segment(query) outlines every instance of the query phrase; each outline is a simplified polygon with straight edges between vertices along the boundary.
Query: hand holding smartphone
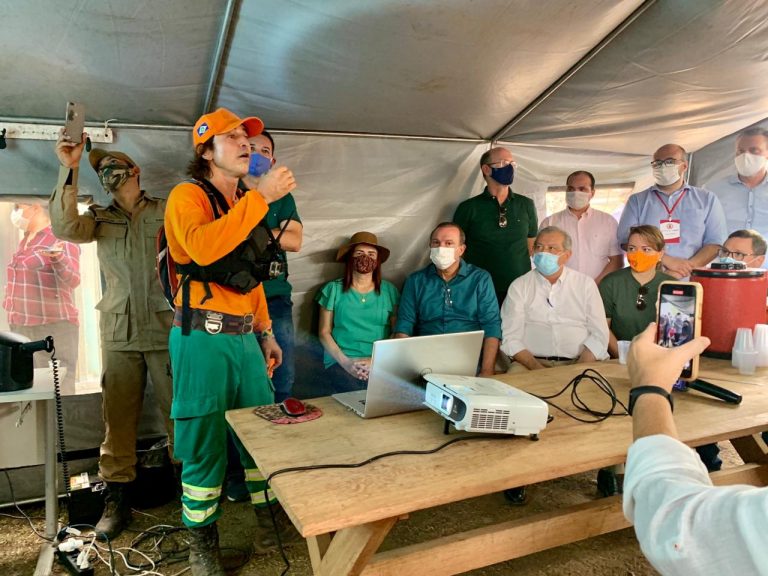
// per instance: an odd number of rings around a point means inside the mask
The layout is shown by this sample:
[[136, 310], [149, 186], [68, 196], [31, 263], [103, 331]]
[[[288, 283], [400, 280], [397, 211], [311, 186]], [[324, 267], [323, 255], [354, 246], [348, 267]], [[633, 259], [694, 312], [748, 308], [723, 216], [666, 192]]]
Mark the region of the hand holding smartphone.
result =
[[[665, 281], [660, 284], [659, 289], [657, 309], [657, 334], [656, 341], [658, 345], [669, 348], [679, 346], [699, 336], [701, 328], [701, 310], [703, 298], [703, 290], [701, 284], [694, 282], [683, 282]], [[692, 381], [697, 378], [699, 361], [699, 354], [687, 363], [682, 372], [680, 378], [686, 381]]]

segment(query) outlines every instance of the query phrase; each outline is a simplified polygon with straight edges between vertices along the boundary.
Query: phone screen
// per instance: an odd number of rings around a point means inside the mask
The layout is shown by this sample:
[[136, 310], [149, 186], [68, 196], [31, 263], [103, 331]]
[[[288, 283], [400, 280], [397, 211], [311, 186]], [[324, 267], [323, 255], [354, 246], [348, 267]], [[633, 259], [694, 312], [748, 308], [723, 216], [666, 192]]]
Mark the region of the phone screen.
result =
[[[659, 297], [659, 310], [657, 340], [658, 344], [665, 347], [674, 347], [679, 346], [693, 339], [695, 334], [696, 310], [696, 292], [694, 286], [678, 285], [662, 285]], [[690, 378], [692, 374], [692, 361], [689, 361], [684, 368], [681, 377]]]
[[85, 118], [84, 105], [79, 103], [67, 102], [65, 121], [65, 133], [70, 137], [71, 141], [80, 144], [82, 141], [82, 135], [85, 123]]

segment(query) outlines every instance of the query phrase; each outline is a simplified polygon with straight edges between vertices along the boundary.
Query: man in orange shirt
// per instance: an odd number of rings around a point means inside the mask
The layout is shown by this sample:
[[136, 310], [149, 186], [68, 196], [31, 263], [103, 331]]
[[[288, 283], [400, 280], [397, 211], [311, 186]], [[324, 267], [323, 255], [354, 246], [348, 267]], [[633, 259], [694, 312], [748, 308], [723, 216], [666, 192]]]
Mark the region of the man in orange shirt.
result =
[[[216, 521], [221, 513], [218, 504], [225, 472], [227, 427], [225, 410], [274, 403], [274, 396], [264, 359], [280, 365], [282, 353], [273, 336], [262, 284], [246, 292], [221, 283], [197, 281], [193, 277], [183, 282], [176, 299], [176, 314], [169, 341], [174, 391], [171, 415], [176, 427], [175, 456], [183, 462], [182, 481], [182, 520], [191, 532], [190, 563], [193, 575], [225, 575], [220, 562]], [[258, 181], [258, 189], [238, 190], [238, 179], [251, 189], [254, 183], [248, 175], [250, 150], [248, 138], [262, 133], [264, 123], [258, 118], [240, 119], [228, 110], [221, 108], [200, 118], [193, 130], [195, 153], [187, 171], [196, 180], [179, 183], [170, 193], [165, 214], [165, 228], [169, 250], [176, 263], [206, 267], [232, 252], [247, 238], [268, 212], [268, 203], [278, 200], [296, 187], [293, 175], [286, 167], [276, 167]], [[268, 511], [263, 496], [264, 480], [252, 459], [240, 442], [235, 440], [246, 474], [246, 483], [255, 507], [261, 505], [260, 521]], [[210, 198], [217, 194], [225, 204], [215, 212]]]

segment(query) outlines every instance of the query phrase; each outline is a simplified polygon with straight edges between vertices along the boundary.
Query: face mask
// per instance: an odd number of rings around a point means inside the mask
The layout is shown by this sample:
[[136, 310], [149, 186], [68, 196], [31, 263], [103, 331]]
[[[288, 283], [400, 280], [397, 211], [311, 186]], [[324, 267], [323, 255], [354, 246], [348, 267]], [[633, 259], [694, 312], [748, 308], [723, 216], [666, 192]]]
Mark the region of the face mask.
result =
[[735, 264], [740, 262], [734, 258], [730, 257], [719, 257], [719, 262], [723, 264]]
[[354, 269], [357, 273], [364, 274], [371, 273], [375, 269], [376, 263], [376, 259], [370, 256], [365, 254], [361, 254], [353, 257], [353, 265]]
[[13, 209], [10, 215], [10, 219], [13, 225], [19, 229], [26, 232], [30, 222], [29, 220], [23, 216], [23, 211], [21, 208]]
[[632, 270], [639, 273], [643, 273], [656, 267], [660, 259], [660, 254], [647, 254], [641, 251], [631, 253], [627, 254], [627, 259]]
[[660, 186], [668, 186], [677, 182], [680, 178], [677, 164], [672, 166], [661, 166], [657, 168], [653, 168], [653, 174], [656, 184]]
[[432, 247], [430, 250], [430, 259], [435, 266], [440, 270], [445, 270], [456, 262], [455, 248], [449, 247]]
[[550, 276], [556, 273], [560, 269], [559, 256], [548, 252], [538, 252], [534, 254], [533, 261], [537, 271], [545, 276]]
[[511, 185], [513, 181], [514, 175], [514, 166], [511, 164], [500, 168], [491, 168], [491, 178], [500, 184], [505, 185]]
[[737, 156], [734, 160], [738, 174], [747, 178], [754, 176], [766, 167], [766, 157], [752, 154], [750, 153], [744, 153]]
[[108, 192], [113, 193], [122, 187], [132, 175], [132, 170], [129, 166], [122, 164], [112, 164], [98, 171], [98, 178], [103, 188]]
[[259, 177], [266, 173], [271, 168], [272, 160], [258, 153], [252, 153], [250, 156], [248, 175], [249, 174], [255, 177]]
[[576, 210], [580, 210], [588, 206], [592, 195], [588, 192], [578, 191], [566, 191], [566, 203], [569, 208]]

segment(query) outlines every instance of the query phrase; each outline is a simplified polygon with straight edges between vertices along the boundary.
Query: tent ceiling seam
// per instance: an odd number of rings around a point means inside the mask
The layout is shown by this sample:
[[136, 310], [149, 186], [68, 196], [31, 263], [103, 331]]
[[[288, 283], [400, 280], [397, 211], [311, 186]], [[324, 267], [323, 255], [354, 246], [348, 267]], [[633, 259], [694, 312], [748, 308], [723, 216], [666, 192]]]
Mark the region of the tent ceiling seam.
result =
[[574, 75], [636, 20], [658, 1], [656, 0], [646, 0], [580, 59], [513, 118], [490, 138], [491, 143], [495, 143], [506, 135], [509, 131], [543, 103]]

